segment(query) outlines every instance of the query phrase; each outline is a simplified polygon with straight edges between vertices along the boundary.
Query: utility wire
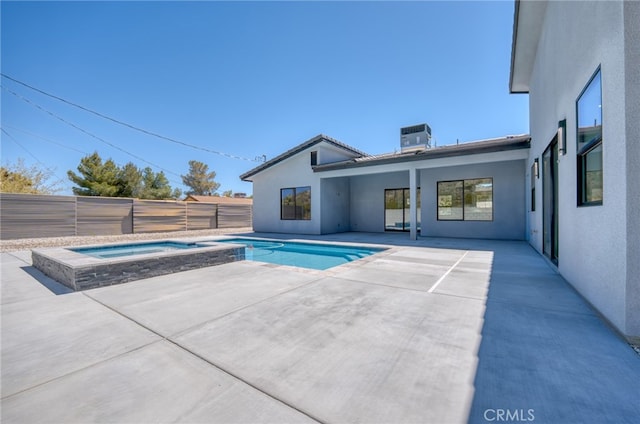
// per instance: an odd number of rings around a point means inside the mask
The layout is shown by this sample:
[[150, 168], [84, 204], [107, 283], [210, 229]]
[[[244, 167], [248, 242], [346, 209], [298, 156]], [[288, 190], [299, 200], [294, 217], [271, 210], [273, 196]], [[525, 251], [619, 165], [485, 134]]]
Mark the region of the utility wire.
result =
[[90, 154], [90, 153], [61, 143], [31, 132], [20, 128], [15, 127], [10, 125], [4, 124], [3, 126], [10, 129], [21, 132], [28, 135], [59, 146], [64, 148], [78, 152], [86, 155]]
[[198, 146], [161, 135], [145, 129], [140, 128], [117, 119], [103, 114], [88, 108], [49, 93], [11, 77], [3, 73], [0, 73], [1, 76], [6, 78], [23, 86], [47, 96], [100, 117], [142, 133], [194, 149], [211, 153], [234, 159], [256, 162], [262, 162], [262, 156], [251, 159], [226, 153]]
[[[90, 155], [90, 153], [58, 142], [42, 136], [20, 128], [10, 125], [4, 124], [4, 127], [14, 130], [18, 131], [31, 136], [51, 143], [81, 153], [85, 155]], [[169, 182], [175, 185], [181, 185], [184, 183], [168, 179]], [[15, 142], [15, 137], [14, 140]]]
[[55, 168], [51, 168], [41, 161], [32, 153], [27, 149], [22, 144], [17, 141], [17, 139], [7, 132], [5, 128], [0, 128], [0, 132], [1, 131], [7, 136], [15, 143], [23, 149], [36, 160], [39, 164], [43, 166], [45, 170], [53, 175], [54, 175], [60, 179], [60, 183], [61, 182], [65, 180], [61, 178], [59, 174], [57, 174]]
[[20, 143], [10, 134], [3, 128], [0, 128], [0, 132], [1, 131], [11, 140], [24, 150], [39, 163], [44, 166], [46, 166], [45, 164], [41, 162], [38, 158], [25, 147]]
[[181, 177], [181, 175], [163, 168], [158, 165], [148, 161], [141, 157], [127, 151], [82, 128], [47, 110], [32, 101], [0, 84], [0, 87], [18, 98], [55, 118], [72, 127], [97, 140], [128, 155], [164, 171], [169, 174], [179, 177]]

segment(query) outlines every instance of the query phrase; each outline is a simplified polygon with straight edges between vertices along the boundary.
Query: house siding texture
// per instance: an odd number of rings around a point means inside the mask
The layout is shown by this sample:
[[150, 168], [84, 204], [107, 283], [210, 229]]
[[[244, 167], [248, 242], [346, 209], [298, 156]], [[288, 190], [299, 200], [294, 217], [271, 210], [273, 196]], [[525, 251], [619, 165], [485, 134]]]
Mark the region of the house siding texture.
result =
[[[638, 119], [632, 115], [629, 100], [637, 106], [638, 92], [638, 2], [548, 2], [530, 80], [530, 130], [532, 139], [528, 167], [541, 155], [556, 133], [559, 120], [567, 119], [566, 155], [560, 155], [558, 163], [559, 175], [559, 238], [558, 271], [619, 329], [627, 335], [640, 335], [640, 288], [637, 265], [639, 235], [637, 188], [626, 185], [638, 180]], [[576, 120], [576, 100], [599, 66], [601, 70], [602, 84], [603, 162], [604, 200], [601, 206], [577, 207]], [[542, 253], [542, 207], [529, 214], [529, 239], [532, 246]], [[542, 206], [542, 179], [536, 181], [537, 204]], [[633, 172], [627, 169], [631, 162], [635, 167]], [[526, 178], [526, 193], [531, 188]]]

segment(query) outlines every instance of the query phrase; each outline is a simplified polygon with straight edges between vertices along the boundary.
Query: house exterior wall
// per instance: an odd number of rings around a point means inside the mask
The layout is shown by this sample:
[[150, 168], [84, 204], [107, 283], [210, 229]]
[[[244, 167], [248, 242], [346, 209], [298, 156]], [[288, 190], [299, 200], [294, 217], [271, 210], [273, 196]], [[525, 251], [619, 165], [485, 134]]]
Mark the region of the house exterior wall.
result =
[[[628, 306], [638, 305], [638, 284], [628, 282], [629, 221], [628, 194], [633, 190], [637, 196], [637, 187], [627, 187], [627, 181], [634, 181], [627, 169], [629, 134], [635, 134], [633, 141], [637, 144], [637, 124], [628, 125], [631, 117], [627, 108], [629, 89], [635, 83], [637, 104], [637, 80], [628, 82], [629, 63], [625, 64], [625, 52], [629, 57], [634, 47], [625, 42], [625, 9], [632, 9], [637, 18], [637, 5], [628, 5], [624, 2], [549, 2], [546, 9], [530, 82], [530, 111], [531, 147], [527, 169], [541, 155], [556, 133], [559, 120], [566, 119], [566, 155], [559, 155], [558, 166], [559, 171], [558, 204], [559, 236], [558, 271], [573, 285], [617, 327], [626, 334], [640, 334], [637, 312], [631, 313]], [[577, 207], [576, 100], [599, 66], [601, 70], [602, 86], [603, 157], [603, 205]], [[542, 177], [536, 181], [536, 212], [528, 212], [530, 244], [542, 253]], [[636, 31], [627, 37], [637, 37], [637, 20], [635, 24]], [[531, 189], [526, 178], [526, 193]], [[634, 70], [638, 67], [637, 55]]]
[[379, 173], [355, 176], [350, 177], [351, 185], [350, 211], [351, 223], [351, 230], [365, 232], [384, 232], [385, 204], [384, 189], [409, 188], [409, 171], [400, 171], [398, 172]]
[[[321, 210], [319, 177], [314, 174], [310, 165], [310, 152], [318, 149], [318, 145], [307, 150], [263, 171], [253, 179], [253, 203], [254, 207], [253, 222], [253, 231], [264, 232], [311, 234], [320, 234]], [[311, 186], [311, 220], [280, 220], [281, 205], [280, 190], [285, 188]]]
[[[443, 167], [420, 170], [421, 202], [421, 236], [524, 240], [526, 232], [525, 211], [526, 200], [524, 182], [526, 173], [524, 160]], [[493, 221], [438, 221], [437, 216], [437, 182], [470, 179], [477, 178], [493, 178]]]
[[[322, 164], [345, 160], [354, 157], [354, 154], [326, 142], [319, 142], [272, 166], [253, 176], [253, 231], [264, 232], [309, 234], [317, 234], [334, 232], [349, 231], [349, 188], [347, 179], [336, 179], [322, 183], [319, 175], [314, 173], [311, 164], [311, 152], [317, 152], [317, 164]], [[282, 220], [280, 215], [281, 211], [281, 200], [280, 189], [287, 188], [311, 186], [311, 220]]]
[[627, 207], [627, 278], [626, 333], [634, 336], [640, 342], [640, 259], [640, 205], [640, 191], [637, 184], [640, 180], [640, 118], [640, 54], [640, 6], [640, 2], [624, 2], [625, 72], [626, 141], [626, 153], [627, 185], [626, 189]]
[[350, 231], [350, 184], [348, 176], [340, 178], [322, 179], [320, 182], [322, 203], [321, 204], [321, 234], [327, 234]]
[[350, 153], [336, 147], [330, 145], [324, 144], [320, 144], [318, 149], [311, 148], [308, 150], [312, 151], [317, 150], [318, 152], [318, 164], [324, 164], [337, 162], [347, 160], [353, 157], [354, 155]]

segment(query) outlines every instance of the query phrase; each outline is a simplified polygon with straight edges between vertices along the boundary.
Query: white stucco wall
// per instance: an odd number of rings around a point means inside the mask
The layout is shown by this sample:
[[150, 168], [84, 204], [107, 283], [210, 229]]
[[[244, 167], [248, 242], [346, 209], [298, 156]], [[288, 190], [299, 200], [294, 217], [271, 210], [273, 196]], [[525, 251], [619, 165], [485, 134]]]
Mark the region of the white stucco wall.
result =
[[[525, 216], [526, 200], [524, 184], [525, 176], [525, 160], [516, 160], [514, 161], [476, 164], [461, 166], [424, 169], [420, 171], [421, 200], [422, 208], [421, 235], [437, 237], [480, 238], [493, 239], [525, 240], [526, 231]], [[437, 181], [446, 181], [472, 179], [477, 178], [493, 178], [493, 221], [437, 221]]]
[[[314, 173], [311, 167], [311, 151], [318, 151], [318, 163], [324, 163], [337, 160], [343, 160], [353, 156], [348, 153], [324, 142], [320, 142], [275, 165], [253, 176], [253, 227], [255, 231], [265, 232], [309, 234], [321, 234], [321, 189], [319, 176]], [[280, 190], [284, 188], [311, 186], [311, 220], [280, 220]]]
[[[567, 119], [567, 154], [559, 157], [559, 271], [573, 285], [617, 327], [626, 333], [626, 308], [627, 230], [626, 139], [624, 33], [622, 2], [548, 2], [530, 83], [530, 126], [532, 140], [528, 168], [535, 157], [539, 158], [557, 131], [558, 121]], [[601, 67], [603, 107], [603, 162], [604, 200], [601, 206], [577, 207], [576, 122], [576, 100], [598, 67]], [[529, 214], [531, 243], [537, 250], [542, 251], [542, 178], [537, 183], [537, 211]], [[529, 191], [529, 182], [527, 177], [527, 194]]]
[[385, 232], [385, 206], [384, 189], [409, 188], [409, 171], [398, 171], [396, 172], [390, 172], [357, 176], [351, 177], [351, 200], [350, 205], [351, 227], [352, 231], [373, 232]]
[[324, 179], [320, 180], [321, 192], [321, 234], [327, 234], [350, 231], [350, 184], [348, 176], [340, 178]]
[[629, 335], [634, 335], [640, 342], [640, 194], [638, 183], [640, 179], [640, 16], [640, 2], [625, 2], [624, 7], [625, 66], [626, 143], [626, 157], [627, 179], [626, 195], [627, 199], [627, 248], [626, 327], [625, 332]]

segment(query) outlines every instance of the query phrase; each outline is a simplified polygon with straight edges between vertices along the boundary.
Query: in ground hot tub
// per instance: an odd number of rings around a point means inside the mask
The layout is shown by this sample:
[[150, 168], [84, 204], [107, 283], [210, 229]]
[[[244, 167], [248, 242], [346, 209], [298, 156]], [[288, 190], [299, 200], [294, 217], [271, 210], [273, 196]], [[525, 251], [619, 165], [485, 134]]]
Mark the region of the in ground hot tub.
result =
[[81, 247], [34, 249], [32, 253], [33, 266], [51, 278], [76, 291], [124, 283], [145, 278], [216, 265], [245, 259], [244, 247], [207, 242], [193, 242], [181, 240], [165, 240], [161, 241], [142, 243], [114, 244]]

